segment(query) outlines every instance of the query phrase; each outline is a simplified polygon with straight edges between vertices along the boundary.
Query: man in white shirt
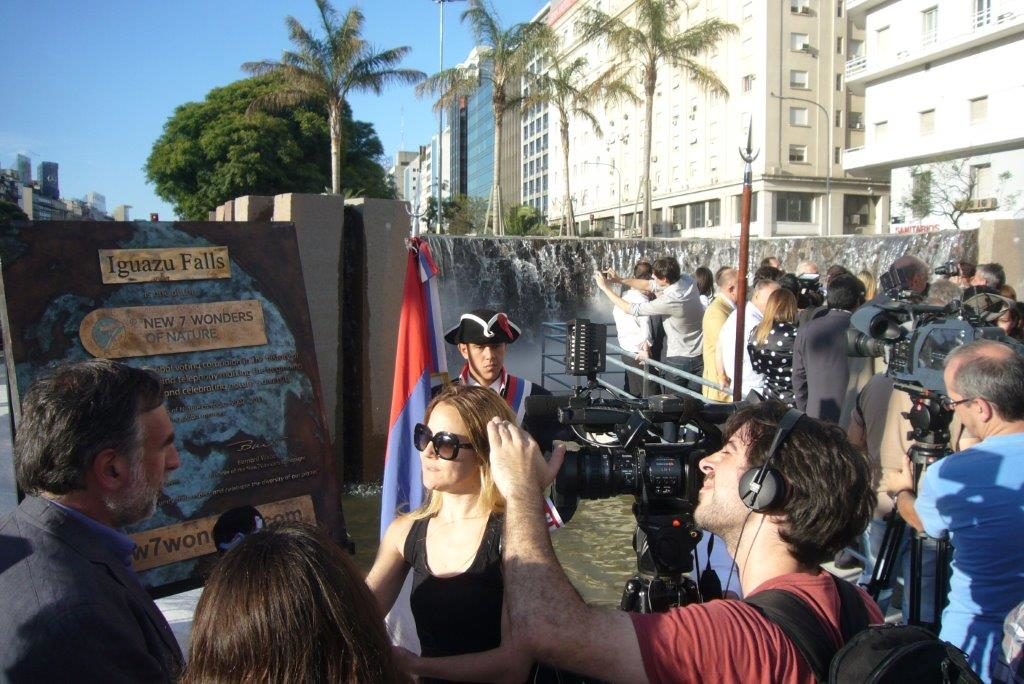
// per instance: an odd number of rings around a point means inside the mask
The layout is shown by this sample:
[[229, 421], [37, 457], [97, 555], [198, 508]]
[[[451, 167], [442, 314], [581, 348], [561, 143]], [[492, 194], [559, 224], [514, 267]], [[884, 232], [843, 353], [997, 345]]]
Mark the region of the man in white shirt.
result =
[[[612, 308], [616, 328], [618, 345], [626, 352], [620, 356], [623, 363], [630, 367], [643, 370], [651, 348], [651, 334], [650, 317], [645, 315], [635, 315], [616, 306]], [[638, 397], [646, 396], [648, 392], [646, 387], [649, 383], [646, 377], [626, 371], [624, 388], [631, 394]], [[632, 306], [646, 304], [649, 300], [648, 295], [639, 290], [627, 287], [620, 297]], [[644, 261], [638, 261], [633, 270], [633, 279], [649, 281], [652, 271], [651, 263]]]
[[[617, 278], [613, 273], [595, 273], [595, 280], [599, 288], [616, 307], [629, 314], [645, 316], [658, 315], [666, 316], [663, 325], [666, 335], [666, 352], [665, 363], [700, 378], [703, 370], [702, 347], [702, 321], [704, 310], [699, 298], [700, 294], [693, 279], [688, 276], [681, 276], [679, 263], [674, 257], [658, 258], [653, 265], [653, 279], [649, 281]], [[636, 289], [654, 291], [656, 298], [645, 303], [629, 303], [610, 289], [609, 282], [626, 284]], [[677, 383], [697, 393], [702, 389], [700, 383], [676, 379]]]
[[[781, 286], [776, 282], [769, 280], [760, 280], [754, 284], [751, 298], [745, 310], [744, 327], [741, 348], [743, 363], [741, 396], [746, 397], [751, 390], [761, 390], [764, 379], [763, 375], [754, 372], [746, 343], [752, 331], [762, 319], [765, 306], [770, 295]], [[719, 384], [732, 386], [736, 355], [735, 341], [737, 322], [737, 311], [734, 309], [722, 327], [719, 336], [719, 342], [717, 347]]]

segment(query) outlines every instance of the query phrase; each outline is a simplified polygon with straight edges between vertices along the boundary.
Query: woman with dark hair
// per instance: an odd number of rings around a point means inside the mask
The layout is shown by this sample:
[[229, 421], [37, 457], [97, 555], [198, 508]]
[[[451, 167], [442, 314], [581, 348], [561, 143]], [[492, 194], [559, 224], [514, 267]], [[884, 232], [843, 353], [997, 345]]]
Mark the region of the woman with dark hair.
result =
[[714, 276], [709, 268], [702, 266], [696, 269], [694, 273], [694, 280], [700, 295], [700, 299], [702, 306], [706, 309], [714, 293]]
[[754, 371], [765, 376], [765, 381], [762, 392], [766, 399], [775, 399], [794, 407], [795, 401], [792, 385], [793, 348], [796, 335], [797, 299], [791, 291], [781, 287], [770, 295], [766, 304], [762, 320], [752, 332], [748, 341], [748, 349]]
[[997, 320], [996, 325], [1002, 330], [1004, 334], [1013, 339], [1024, 342], [1024, 307], [1018, 302], [1012, 302]]
[[353, 562], [323, 531], [304, 523], [279, 523], [245, 537], [218, 562], [210, 576], [196, 608], [191, 637], [191, 653], [182, 684], [222, 682], [408, 682], [395, 665], [380, 609]]
[[517, 419], [505, 401], [490, 388], [454, 384], [441, 392], [427, 407], [423, 424], [416, 425], [413, 439], [420, 450], [423, 486], [431, 492], [425, 505], [410, 514], [396, 518], [386, 531], [366, 581], [385, 613], [391, 610], [410, 569], [413, 573], [410, 604], [421, 645], [422, 657], [400, 649], [403, 669], [427, 682], [447, 678], [463, 681], [526, 681], [532, 661], [512, 641], [507, 625], [501, 566], [501, 538], [505, 503], [492, 478], [487, 425], [495, 416], [514, 423]]

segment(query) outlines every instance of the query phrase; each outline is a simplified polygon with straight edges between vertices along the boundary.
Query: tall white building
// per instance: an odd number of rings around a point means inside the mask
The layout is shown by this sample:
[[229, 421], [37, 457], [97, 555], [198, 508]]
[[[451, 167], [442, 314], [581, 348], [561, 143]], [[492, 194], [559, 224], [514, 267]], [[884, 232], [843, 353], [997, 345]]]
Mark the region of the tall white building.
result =
[[[659, 72], [654, 108], [651, 169], [652, 210], [656, 236], [714, 237], [734, 235], [739, 229], [743, 163], [736, 149], [746, 144], [748, 122], [753, 121], [753, 147], [760, 152], [754, 163], [752, 234], [766, 236], [881, 232], [888, 224], [888, 182], [843, 172], [842, 148], [859, 146], [863, 130], [853, 125], [861, 103], [847, 92], [844, 71], [852, 47], [842, 2], [831, 0], [706, 0], [677, 4], [681, 12], [679, 30], [710, 17], [719, 17], [738, 25], [739, 31], [700, 59], [724, 81], [730, 96], [710, 95], [680, 71], [664, 64]], [[569, 168], [564, 170], [559, 136], [550, 135], [548, 222], [555, 223], [566, 201], [573, 201], [579, 229], [621, 234], [641, 225], [644, 119], [643, 104], [600, 105], [593, 111], [604, 131], [601, 138], [579, 117], [571, 123]], [[546, 19], [560, 39], [562, 59], [586, 56], [595, 76], [619, 59], [604, 41], [582, 41], [581, 8], [588, 6], [631, 20], [635, 0], [563, 0], [553, 3]], [[570, 198], [563, 192], [565, 174], [570, 174]]]
[[1024, 60], [1024, 2], [1019, 0], [847, 0], [850, 30], [863, 34], [863, 43], [846, 68], [848, 87], [864, 99], [864, 143], [844, 152], [846, 169], [864, 173], [891, 175], [893, 231], [901, 232], [953, 227], [955, 217], [959, 228], [977, 228], [982, 218], [1013, 218], [1020, 209], [1017, 188], [1024, 177], [1024, 81], [1016, 69]]

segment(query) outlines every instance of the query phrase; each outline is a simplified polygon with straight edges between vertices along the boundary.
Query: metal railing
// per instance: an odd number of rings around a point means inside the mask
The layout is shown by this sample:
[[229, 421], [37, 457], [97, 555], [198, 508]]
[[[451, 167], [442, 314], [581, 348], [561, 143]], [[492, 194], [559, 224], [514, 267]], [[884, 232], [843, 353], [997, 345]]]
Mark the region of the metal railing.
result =
[[[619, 385], [613, 384], [606, 378], [610, 372], [616, 375], [621, 371], [642, 377], [653, 386], [661, 386], [661, 391], [694, 397], [710, 403], [721, 403], [708, 398], [668, 378], [695, 383], [727, 393], [729, 389], [704, 378], [681, 370], [673, 366], [649, 359], [645, 363], [645, 369], [638, 369], [627, 365], [617, 356], [630, 353], [610, 341], [606, 344], [606, 367], [613, 367], [596, 377], [598, 384], [619, 397], [634, 398]], [[564, 374], [565, 343], [567, 323], [542, 323], [541, 383], [549, 390], [554, 390], [552, 383], [570, 390], [578, 383], [578, 378]], [[614, 326], [605, 324], [608, 330], [608, 338], [617, 338]], [[648, 368], [658, 370], [658, 375], [647, 372]], [[552, 365], [559, 370], [551, 370]]]

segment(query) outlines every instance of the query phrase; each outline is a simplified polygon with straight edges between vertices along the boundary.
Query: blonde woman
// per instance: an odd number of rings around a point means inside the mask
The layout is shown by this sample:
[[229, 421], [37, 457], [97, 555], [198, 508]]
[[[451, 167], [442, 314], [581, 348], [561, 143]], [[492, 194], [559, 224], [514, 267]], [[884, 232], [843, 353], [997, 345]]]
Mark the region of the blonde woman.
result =
[[430, 493], [427, 502], [415, 512], [395, 519], [387, 529], [367, 581], [385, 613], [391, 609], [410, 569], [414, 576], [410, 601], [422, 649], [420, 657], [398, 648], [403, 668], [425, 681], [526, 681], [532, 662], [517, 652], [506, 631], [501, 566], [501, 536], [505, 503], [491, 478], [487, 424], [494, 416], [515, 423], [517, 419], [505, 401], [490, 388], [454, 384], [441, 392], [427, 407], [423, 423], [415, 426], [415, 444], [421, 451], [422, 483]]
[[873, 274], [866, 270], [862, 270], [857, 275], [858, 280], [864, 285], [866, 293], [865, 296], [865, 301], [871, 301], [875, 296], [877, 292], [877, 286], [875, 278]]
[[796, 406], [792, 384], [793, 348], [797, 331], [796, 323], [797, 315], [797, 301], [793, 292], [785, 288], [780, 288], [770, 295], [766, 304], [762, 320], [752, 332], [747, 344], [754, 372], [764, 375], [765, 380], [762, 392], [765, 398], [782, 401], [791, 407]]

